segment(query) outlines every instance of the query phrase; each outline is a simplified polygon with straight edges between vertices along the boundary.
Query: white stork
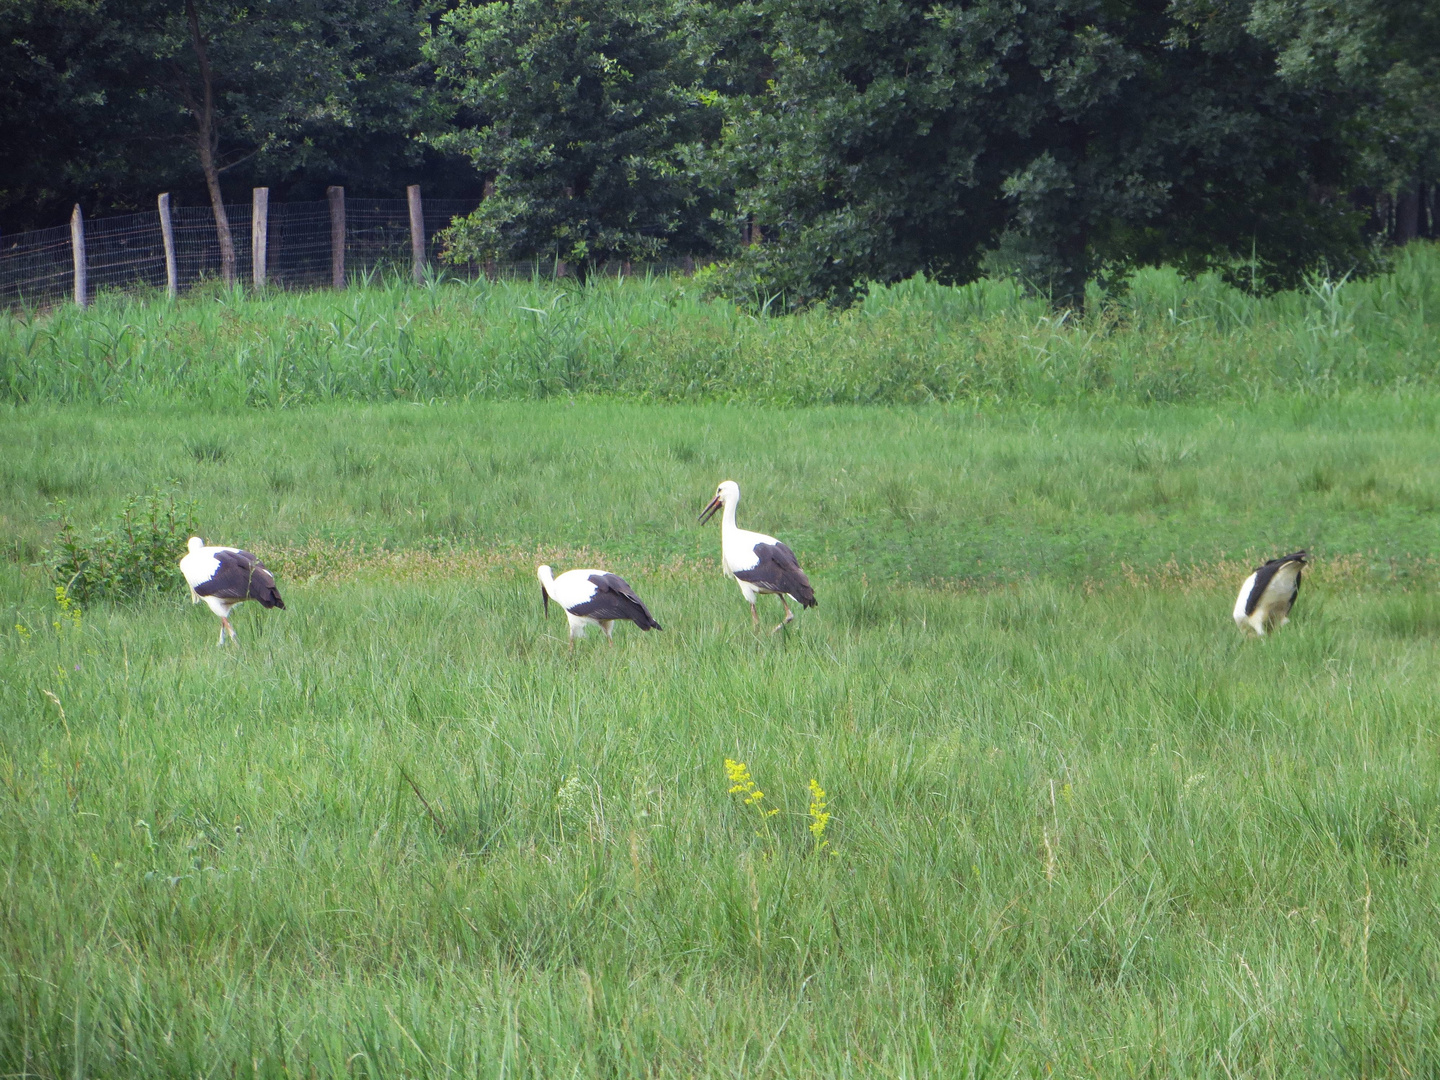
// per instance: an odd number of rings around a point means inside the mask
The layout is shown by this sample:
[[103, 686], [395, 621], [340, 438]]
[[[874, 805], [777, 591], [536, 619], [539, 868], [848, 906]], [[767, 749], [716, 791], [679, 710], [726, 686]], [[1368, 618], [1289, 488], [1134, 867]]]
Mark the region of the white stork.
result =
[[1258, 636], [1264, 636], [1269, 628], [1285, 625], [1299, 591], [1303, 567], [1307, 564], [1308, 552], [1303, 550], [1282, 557], [1269, 560], [1255, 570], [1242, 584], [1232, 616], [1240, 630], [1253, 630]]
[[613, 623], [617, 620], [630, 620], [643, 631], [662, 628], [625, 580], [616, 575], [593, 569], [572, 569], [556, 577], [549, 565], [540, 565], [536, 572], [542, 586], [542, 607], [548, 616], [548, 603], [552, 599], [565, 611], [569, 627], [569, 640], [572, 650], [576, 639], [583, 636], [587, 627], [597, 624], [613, 643]]
[[778, 631], [795, 618], [786, 600], [787, 596], [806, 608], [815, 607], [817, 603], [812, 586], [792, 550], [782, 542], [768, 535], [739, 528], [736, 523], [736, 510], [740, 497], [740, 489], [734, 481], [725, 480], [718, 485], [715, 496], [698, 517], [701, 522], [707, 522], [723, 505], [722, 532], [722, 568], [735, 579], [752, 610], [752, 623], [758, 628], [759, 622], [756, 600], [759, 595], [778, 595], [785, 610], [785, 619], [773, 629]]
[[191, 536], [188, 541], [189, 553], [179, 561], [180, 568], [191, 590], [193, 604], [204, 600], [221, 621], [219, 645], [224, 646], [227, 629], [233, 642], [237, 639], [228, 616], [233, 608], [249, 599], [257, 600], [264, 608], [286, 608], [277, 590], [273, 576], [252, 553], [240, 549], [218, 546], [206, 546], [202, 538]]

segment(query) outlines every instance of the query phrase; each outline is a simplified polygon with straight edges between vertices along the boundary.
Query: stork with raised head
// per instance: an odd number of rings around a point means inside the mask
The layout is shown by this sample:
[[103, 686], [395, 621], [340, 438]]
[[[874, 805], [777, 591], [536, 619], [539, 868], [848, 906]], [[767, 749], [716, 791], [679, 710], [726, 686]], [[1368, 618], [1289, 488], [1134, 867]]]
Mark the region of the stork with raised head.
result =
[[188, 541], [188, 554], [179, 561], [180, 568], [191, 590], [193, 603], [204, 601], [221, 620], [219, 645], [224, 646], [227, 630], [233, 643], [237, 638], [228, 616], [233, 608], [247, 600], [254, 599], [266, 608], [285, 608], [284, 602], [277, 590], [273, 576], [253, 554], [241, 549], [219, 546], [207, 546], [201, 538], [192, 536]]
[[569, 643], [573, 650], [576, 638], [582, 637], [589, 626], [599, 626], [613, 644], [613, 623], [618, 620], [630, 620], [643, 631], [663, 629], [626, 581], [614, 574], [592, 569], [573, 569], [555, 577], [550, 566], [541, 564], [536, 571], [542, 586], [542, 608], [548, 616], [548, 602], [553, 599], [565, 612], [569, 626]]
[[1299, 591], [1303, 567], [1307, 564], [1308, 552], [1303, 550], [1267, 561], [1253, 572], [1242, 585], [1233, 612], [1233, 617], [1240, 630], [1251, 630], [1263, 637], [1269, 630], [1286, 624]]
[[740, 489], [734, 481], [726, 480], [718, 485], [715, 496], [700, 515], [699, 520], [704, 524], [723, 506], [722, 529], [722, 568], [734, 578], [751, 607], [753, 625], [759, 626], [756, 598], [761, 595], [776, 595], [781, 599], [786, 618], [773, 629], [779, 631], [795, 618], [788, 605], [787, 596], [806, 608], [815, 607], [817, 603], [813, 589], [793, 552], [786, 544], [768, 535], [739, 528], [736, 523], [736, 510], [740, 497]]

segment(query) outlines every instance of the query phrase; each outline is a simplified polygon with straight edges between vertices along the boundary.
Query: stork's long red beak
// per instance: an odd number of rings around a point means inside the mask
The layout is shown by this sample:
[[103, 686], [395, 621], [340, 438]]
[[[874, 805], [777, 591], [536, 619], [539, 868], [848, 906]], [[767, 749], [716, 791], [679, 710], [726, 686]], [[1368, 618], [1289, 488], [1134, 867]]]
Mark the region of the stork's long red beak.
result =
[[723, 504], [721, 497], [717, 494], [706, 507], [699, 516], [698, 520], [702, 523], [706, 523]]

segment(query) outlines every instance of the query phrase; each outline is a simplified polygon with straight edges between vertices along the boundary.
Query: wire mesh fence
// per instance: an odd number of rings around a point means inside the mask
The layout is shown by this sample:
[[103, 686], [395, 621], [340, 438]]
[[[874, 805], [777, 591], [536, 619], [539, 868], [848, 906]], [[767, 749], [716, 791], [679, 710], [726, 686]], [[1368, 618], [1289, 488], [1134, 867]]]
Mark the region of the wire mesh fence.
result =
[[72, 288], [73, 270], [71, 232], [68, 225], [0, 237], [0, 302], [8, 306], [41, 306], [69, 296]]
[[[335, 279], [335, 229], [343, 229], [343, 273], [347, 282], [382, 270], [409, 274], [414, 267], [409, 203], [407, 199], [341, 198], [343, 225], [336, 221], [330, 201], [269, 203], [265, 213], [266, 236], [264, 282], [267, 286], [296, 289], [329, 286]], [[159, 291], [171, 287], [161, 210], [84, 220], [85, 301], [104, 293]], [[76, 300], [75, 248], [70, 226], [0, 236], [0, 308], [38, 309]], [[505, 278], [566, 276], [569, 268], [555, 258], [542, 258], [465, 266], [441, 266], [441, 233], [456, 218], [470, 213], [479, 204], [473, 200], [422, 200], [424, 266], [431, 272], [448, 276]], [[223, 280], [219, 235], [212, 207], [169, 207], [176, 294]], [[251, 249], [253, 237], [252, 204], [227, 204], [225, 210], [234, 249], [236, 284], [254, 285], [258, 268]], [[593, 270], [606, 276], [693, 271], [694, 261], [688, 258], [641, 264], [614, 262]]]
[[[161, 213], [156, 211], [84, 220], [84, 258], [89, 298], [104, 293], [164, 290], [170, 285]], [[40, 308], [75, 300], [75, 256], [71, 226], [59, 227], [0, 236], [0, 308]], [[323, 201], [268, 204], [265, 284], [285, 288], [328, 286], [334, 278], [331, 202]], [[406, 199], [344, 199], [344, 273], [347, 280], [388, 268], [409, 273], [413, 257], [409, 204]], [[170, 207], [176, 293], [222, 279], [221, 244], [211, 206]], [[225, 209], [234, 248], [237, 284], [253, 284], [256, 268], [252, 253], [252, 204], [226, 205]], [[437, 236], [456, 217], [470, 213], [477, 204], [466, 200], [422, 200], [426, 264], [437, 267], [440, 245]], [[544, 272], [544, 264], [529, 263], [470, 268], [472, 273], [506, 274]], [[466, 273], [465, 268], [451, 268], [452, 273]]]
[[[138, 213], [97, 219], [85, 223], [87, 275], [91, 290], [164, 288], [166, 283], [166, 266], [164, 246], [157, 213]], [[58, 299], [69, 298], [70, 281], [66, 281], [65, 294]], [[64, 262], [71, 263], [71, 251], [63, 252]], [[0, 282], [9, 277], [0, 269]], [[4, 254], [0, 251], [0, 268], [4, 265]], [[50, 302], [58, 298], [46, 296], [42, 302]]]

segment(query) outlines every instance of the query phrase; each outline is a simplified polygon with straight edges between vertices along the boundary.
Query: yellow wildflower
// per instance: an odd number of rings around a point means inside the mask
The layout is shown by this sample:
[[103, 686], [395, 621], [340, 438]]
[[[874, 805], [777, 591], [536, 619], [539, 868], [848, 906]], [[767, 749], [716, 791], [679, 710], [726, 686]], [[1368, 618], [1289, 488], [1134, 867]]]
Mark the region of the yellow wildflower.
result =
[[51, 624], [58, 633], [63, 623], [59, 620], [68, 620], [69, 626], [79, 629], [82, 619], [81, 607], [68, 594], [66, 587], [62, 585], [55, 588], [55, 597], [60, 617]]
[[779, 813], [779, 808], [766, 809], [761, 805], [765, 796], [755, 783], [749, 772], [747, 764], [726, 758], [724, 765], [730, 785], [729, 793], [743, 795], [743, 805], [754, 806], [764, 819]]
[[810, 797], [809, 814], [812, 820], [807, 827], [814, 837], [817, 852], [828, 846], [828, 841], [823, 838], [831, 815], [827, 810], [827, 795], [816, 779], [812, 778], [809, 782]]

